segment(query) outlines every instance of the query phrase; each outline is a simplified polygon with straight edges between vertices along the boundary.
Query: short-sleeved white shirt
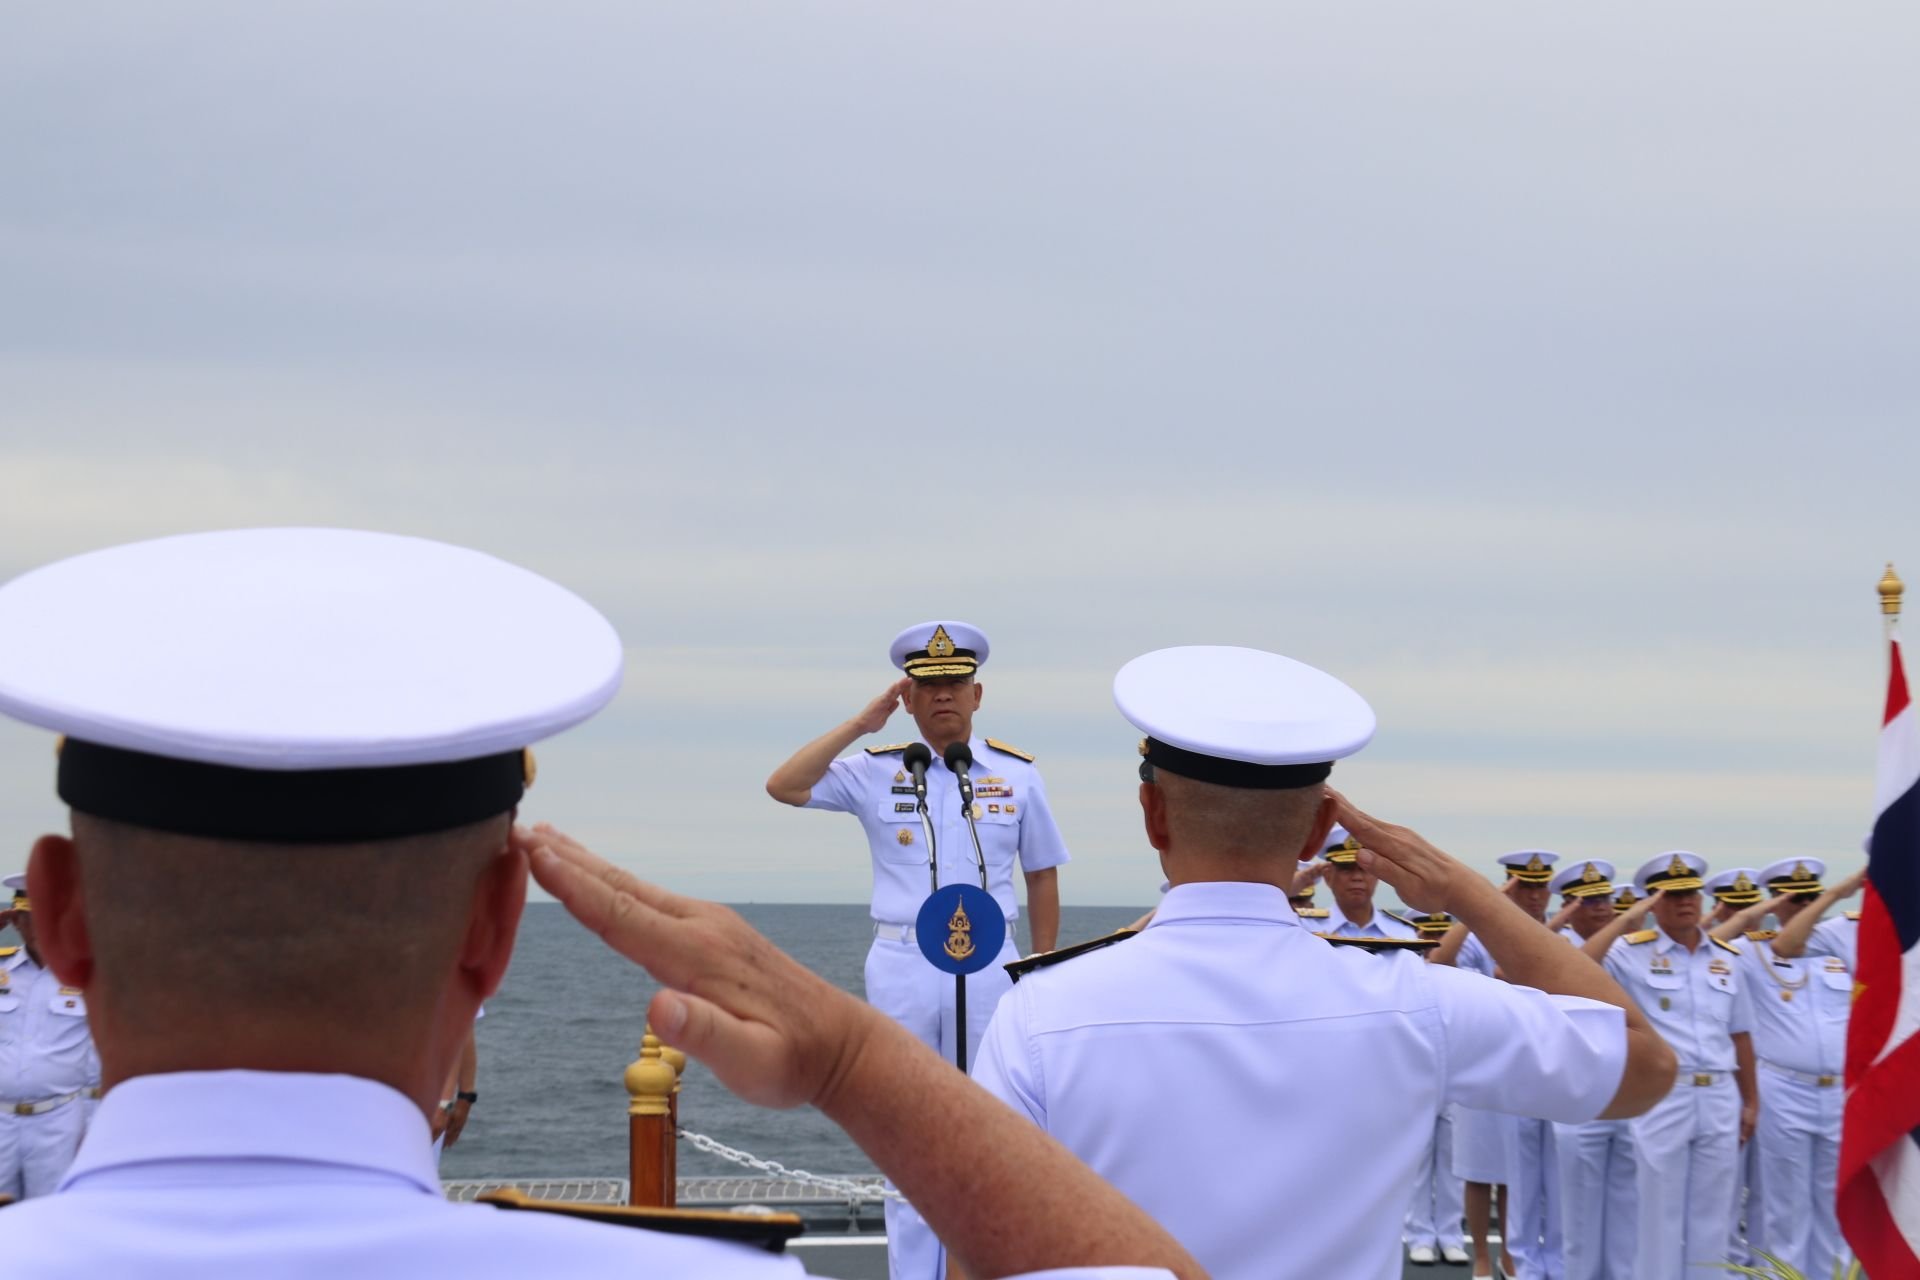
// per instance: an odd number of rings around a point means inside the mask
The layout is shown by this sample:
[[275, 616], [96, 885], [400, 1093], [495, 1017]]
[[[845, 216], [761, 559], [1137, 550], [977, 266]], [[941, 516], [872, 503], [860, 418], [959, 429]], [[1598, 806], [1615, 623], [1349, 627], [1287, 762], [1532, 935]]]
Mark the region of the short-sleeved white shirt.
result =
[[[1645, 1017], [1674, 1050], [1681, 1072], [1732, 1071], [1736, 1064], [1731, 1034], [1751, 1031], [1750, 981], [1742, 981], [1740, 948], [1713, 942], [1702, 929], [1700, 945], [1690, 952], [1657, 927], [1617, 939], [1606, 953], [1605, 968], [1636, 1002]], [[1653, 938], [1635, 942], [1650, 932]]]
[[1850, 971], [1857, 968], [1857, 955], [1859, 920], [1843, 915], [1821, 921], [1811, 932], [1808, 945], [1809, 955], [1814, 953], [1836, 955], [1841, 957]]
[[[899, 749], [863, 752], [836, 760], [813, 789], [806, 807], [855, 814], [869, 839], [873, 875], [871, 915], [877, 920], [901, 924], [912, 923], [932, 888], [925, 835]], [[987, 888], [1011, 920], [1017, 917], [1019, 900], [1013, 881], [1015, 865], [1029, 873], [1064, 864], [1070, 857], [1050, 810], [1040, 773], [1031, 762], [975, 738], [970, 740], [978, 835], [988, 874]], [[939, 884], [980, 884], [974, 848], [964, 818], [955, 777], [937, 753], [928, 772], [928, 807], [938, 844]]]
[[[1329, 946], [1304, 929], [1280, 889], [1265, 884], [1203, 883], [1174, 886], [1138, 937], [1026, 975], [1000, 1002], [974, 1070], [975, 1079], [1057, 1138], [1169, 1229], [1218, 1280], [1269, 1280], [1280, 1275], [1381, 1280], [1401, 1273], [1397, 1222], [1439, 1110], [1452, 1102], [1573, 1122], [1597, 1117], [1617, 1090], [1625, 1063], [1625, 1019], [1607, 1004], [1490, 982], [1437, 965], [1386, 963], [1356, 948]], [[1368, 1153], [1333, 1170], [1314, 1154], [1335, 1148]], [[1314, 1223], [1312, 1231], [1275, 1231], [1276, 1205], [1293, 1221]]]
[[1354, 924], [1336, 904], [1330, 907], [1327, 918], [1314, 920], [1310, 926], [1312, 932], [1331, 937], [1367, 937], [1418, 938], [1420, 934], [1417, 928], [1396, 916], [1375, 908], [1370, 919], [1362, 924]]
[[1750, 989], [1754, 1051], [1760, 1059], [1792, 1071], [1838, 1078], [1843, 1071], [1854, 978], [1849, 963], [1841, 954], [1812, 952], [1791, 960], [1776, 956], [1768, 939], [1749, 939], [1742, 944], [1744, 977]]
[[23, 947], [0, 959], [0, 1104], [35, 1102], [93, 1087], [99, 1082], [99, 1063], [90, 1034], [86, 1001], [81, 989], [66, 986], [50, 970], [34, 962]]

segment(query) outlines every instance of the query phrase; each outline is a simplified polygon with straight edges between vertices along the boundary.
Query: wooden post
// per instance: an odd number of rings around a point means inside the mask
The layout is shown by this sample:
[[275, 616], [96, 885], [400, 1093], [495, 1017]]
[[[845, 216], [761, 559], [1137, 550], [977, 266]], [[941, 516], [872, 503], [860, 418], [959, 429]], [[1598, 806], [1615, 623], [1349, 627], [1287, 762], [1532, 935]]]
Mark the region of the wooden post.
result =
[[672, 1092], [670, 1096], [668, 1122], [664, 1130], [664, 1145], [663, 1160], [665, 1171], [666, 1205], [671, 1208], [677, 1206], [677, 1133], [679, 1125], [681, 1082], [687, 1059], [684, 1053], [671, 1047], [662, 1046], [661, 1057], [673, 1069], [675, 1078]]
[[661, 1043], [648, 1027], [644, 1034], [638, 1059], [627, 1067], [623, 1079], [629, 1095], [630, 1153], [630, 1205], [663, 1208], [672, 1203], [673, 1185], [665, 1167], [666, 1143], [672, 1139], [671, 1098], [676, 1078], [673, 1069], [662, 1057]]

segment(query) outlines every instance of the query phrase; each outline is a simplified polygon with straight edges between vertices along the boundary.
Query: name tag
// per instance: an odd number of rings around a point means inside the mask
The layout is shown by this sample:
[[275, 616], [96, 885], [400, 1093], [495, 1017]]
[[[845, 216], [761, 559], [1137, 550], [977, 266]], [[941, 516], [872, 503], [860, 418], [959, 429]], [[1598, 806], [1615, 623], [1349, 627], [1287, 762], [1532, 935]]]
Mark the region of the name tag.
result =
[[894, 809], [895, 813], [902, 813], [911, 814], [916, 812], [916, 804], [910, 801], [895, 802]]

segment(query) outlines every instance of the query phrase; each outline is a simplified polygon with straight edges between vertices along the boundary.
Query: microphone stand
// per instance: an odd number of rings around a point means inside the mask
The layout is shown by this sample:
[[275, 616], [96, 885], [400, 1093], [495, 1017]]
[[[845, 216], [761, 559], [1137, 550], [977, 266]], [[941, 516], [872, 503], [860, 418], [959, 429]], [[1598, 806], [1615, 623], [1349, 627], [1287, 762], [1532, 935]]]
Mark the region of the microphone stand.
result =
[[[973, 788], [968, 770], [970, 761], [962, 758], [957, 769], [950, 767], [956, 779], [962, 805], [962, 812], [973, 843], [982, 891], [988, 889], [987, 873], [973, 813], [974, 803]], [[965, 974], [956, 974], [956, 1064], [964, 1075], [967, 1070], [967, 1047], [968, 1039]]]

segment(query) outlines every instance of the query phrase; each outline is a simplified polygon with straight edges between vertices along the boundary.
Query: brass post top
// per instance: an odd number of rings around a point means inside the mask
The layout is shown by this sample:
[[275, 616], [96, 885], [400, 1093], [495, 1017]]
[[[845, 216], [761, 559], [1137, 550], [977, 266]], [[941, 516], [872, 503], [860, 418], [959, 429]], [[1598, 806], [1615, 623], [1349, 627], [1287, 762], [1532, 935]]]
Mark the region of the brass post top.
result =
[[661, 1043], [648, 1027], [644, 1035], [638, 1059], [626, 1068], [623, 1079], [630, 1098], [629, 1115], [665, 1116], [668, 1111], [668, 1099], [674, 1091], [677, 1081], [675, 1069], [663, 1058]]
[[1904, 584], [1895, 571], [1893, 565], [1889, 561], [1884, 575], [1878, 584], [1877, 589], [1880, 596], [1883, 614], [1889, 617], [1899, 617]]

